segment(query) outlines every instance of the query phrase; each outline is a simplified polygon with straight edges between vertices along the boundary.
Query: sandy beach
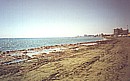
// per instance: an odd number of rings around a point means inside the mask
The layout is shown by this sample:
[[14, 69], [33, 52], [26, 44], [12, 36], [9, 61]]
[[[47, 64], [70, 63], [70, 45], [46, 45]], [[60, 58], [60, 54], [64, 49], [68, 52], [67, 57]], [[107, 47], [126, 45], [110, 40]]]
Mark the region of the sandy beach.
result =
[[[130, 58], [129, 60], [130, 54], [130, 38], [126, 37], [122, 37], [120, 38], [113, 38], [109, 40], [98, 41], [94, 42], [88, 42], [73, 44], [69, 44], [50, 46], [42, 47], [33, 49], [5, 52], [1, 52], [1, 57], [0, 55], [1, 60], [0, 67], [0, 81], [129, 81], [130, 79], [129, 77], [130, 73]], [[23, 59], [24, 61], [12, 63], [12, 59]], [[28, 56], [29, 53], [33, 54], [31, 56], [33, 57]], [[19, 56], [13, 55], [11, 54], [20, 54]], [[41, 51], [46, 49], [48, 50], [46, 52]], [[30, 53], [35, 50], [35, 54]], [[11, 63], [7, 63], [10, 62], [11, 60]], [[49, 50], [49, 54], [48, 51]]]

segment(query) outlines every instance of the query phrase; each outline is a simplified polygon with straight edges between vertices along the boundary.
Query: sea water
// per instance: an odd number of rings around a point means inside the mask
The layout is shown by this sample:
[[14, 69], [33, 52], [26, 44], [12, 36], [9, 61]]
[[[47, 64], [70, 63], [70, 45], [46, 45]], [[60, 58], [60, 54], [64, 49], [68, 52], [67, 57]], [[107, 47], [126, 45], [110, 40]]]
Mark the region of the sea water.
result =
[[89, 42], [103, 39], [104, 38], [96, 37], [59, 37], [55, 38], [0, 38], [0, 51], [4, 51], [17, 50], [21, 50], [26, 49], [35, 48], [43, 46], [50, 46], [54, 45], [67, 44], [71, 44], [83, 42]]

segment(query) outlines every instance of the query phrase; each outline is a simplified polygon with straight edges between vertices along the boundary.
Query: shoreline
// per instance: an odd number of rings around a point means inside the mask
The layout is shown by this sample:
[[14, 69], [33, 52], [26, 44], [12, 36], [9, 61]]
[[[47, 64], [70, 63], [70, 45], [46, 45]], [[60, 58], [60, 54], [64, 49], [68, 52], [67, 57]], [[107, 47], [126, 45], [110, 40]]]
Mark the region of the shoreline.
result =
[[17, 50], [7, 51], [1, 52], [0, 58], [7, 58], [8, 56], [11, 57], [9, 56], [13, 57], [12, 59], [4, 60], [2, 61], [1, 59], [0, 64], [8, 64], [21, 62], [23, 61], [18, 61], [16, 60], [21, 60], [25, 61], [26, 58], [26, 60], [37, 57], [38, 56], [47, 56], [45, 55], [55, 52], [53, 53], [58, 52], [63, 52], [67, 49], [78, 50], [77, 48], [73, 48], [73, 47], [88, 46], [92, 46], [101, 44], [105, 43], [104, 44], [108, 42], [108, 41], [112, 41], [109, 39], [105, 39], [104, 41], [104, 37], [102, 40], [98, 40], [90, 42], [85, 42], [70, 44], [63, 44], [51, 46], [43, 46], [35, 48], [25, 49], [21, 50]]

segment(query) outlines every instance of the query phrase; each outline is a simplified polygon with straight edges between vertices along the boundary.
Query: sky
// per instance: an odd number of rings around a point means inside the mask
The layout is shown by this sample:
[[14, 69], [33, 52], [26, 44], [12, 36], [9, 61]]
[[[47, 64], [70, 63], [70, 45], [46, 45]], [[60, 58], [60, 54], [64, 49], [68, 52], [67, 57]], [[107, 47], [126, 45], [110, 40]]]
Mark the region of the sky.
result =
[[119, 27], [126, 29], [128, 24], [129, 27], [130, 25], [130, 0], [0, 0], [0, 37], [3, 38], [30, 38], [49, 37], [70, 37], [79, 35], [90, 34], [110, 33], [113, 33], [113, 29]]

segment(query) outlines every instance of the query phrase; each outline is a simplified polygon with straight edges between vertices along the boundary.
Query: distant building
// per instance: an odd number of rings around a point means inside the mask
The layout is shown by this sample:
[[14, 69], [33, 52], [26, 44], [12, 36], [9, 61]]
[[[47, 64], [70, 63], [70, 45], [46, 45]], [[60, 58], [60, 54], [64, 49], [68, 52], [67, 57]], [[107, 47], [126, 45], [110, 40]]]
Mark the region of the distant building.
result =
[[95, 37], [95, 35], [90, 35], [84, 34], [84, 37]]
[[84, 37], [88, 37], [87, 33], [86, 35], [85, 33]]
[[116, 28], [115, 30], [114, 28], [114, 35], [115, 37], [122, 36], [127, 36], [129, 34], [129, 30], [128, 29], [124, 30], [122, 28], [118, 29], [120, 28]]
[[108, 37], [106, 38], [110, 37], [113, 37], [113, 34], [104, 34], [102, 33], [98, 36], [101, 37]]

